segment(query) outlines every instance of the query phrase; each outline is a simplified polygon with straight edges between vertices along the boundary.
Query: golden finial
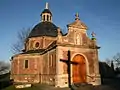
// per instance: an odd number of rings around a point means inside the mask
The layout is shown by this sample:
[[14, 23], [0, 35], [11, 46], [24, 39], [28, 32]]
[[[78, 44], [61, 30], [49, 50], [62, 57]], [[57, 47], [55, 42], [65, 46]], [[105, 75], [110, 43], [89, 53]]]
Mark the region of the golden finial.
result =
[[75, 20], [79, 20], [79, 14], [78, 11], [75, 15]]

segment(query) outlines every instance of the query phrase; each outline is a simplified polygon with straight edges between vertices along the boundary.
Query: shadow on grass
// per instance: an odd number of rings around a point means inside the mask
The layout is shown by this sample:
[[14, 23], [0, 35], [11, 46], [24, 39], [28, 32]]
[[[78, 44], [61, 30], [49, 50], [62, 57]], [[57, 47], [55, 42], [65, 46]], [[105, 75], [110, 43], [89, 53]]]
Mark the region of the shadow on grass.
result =
[[102, 85], [104, 86], [108, 86], [116, 90], [120, 90], [120, 78], [106, 78], [102, 79]]

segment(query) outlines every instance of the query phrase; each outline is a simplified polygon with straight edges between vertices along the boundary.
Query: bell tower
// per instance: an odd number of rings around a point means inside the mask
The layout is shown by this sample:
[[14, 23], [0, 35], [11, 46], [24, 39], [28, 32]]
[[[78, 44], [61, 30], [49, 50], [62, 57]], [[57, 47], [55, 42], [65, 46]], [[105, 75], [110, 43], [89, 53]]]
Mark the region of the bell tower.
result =
[[41, 14], [41, 21], [44, 22], [52, 22], [52, 14], [50, 10], [49, 9], [49, 5], [46, 1], [46, 4], [45, 8]]

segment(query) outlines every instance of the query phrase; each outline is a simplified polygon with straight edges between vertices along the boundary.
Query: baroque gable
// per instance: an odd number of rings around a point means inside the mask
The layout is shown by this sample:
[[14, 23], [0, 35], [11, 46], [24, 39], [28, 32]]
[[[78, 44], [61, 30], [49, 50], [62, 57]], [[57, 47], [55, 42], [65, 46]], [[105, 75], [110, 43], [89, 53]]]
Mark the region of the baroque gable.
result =
[[69, 27], [77, 28], [82, 29], [83, 29], [87, 30], [87, 26], [82, 22], [79, 20], [77, 21], [76, 21], [72, 23], [67, 25]]

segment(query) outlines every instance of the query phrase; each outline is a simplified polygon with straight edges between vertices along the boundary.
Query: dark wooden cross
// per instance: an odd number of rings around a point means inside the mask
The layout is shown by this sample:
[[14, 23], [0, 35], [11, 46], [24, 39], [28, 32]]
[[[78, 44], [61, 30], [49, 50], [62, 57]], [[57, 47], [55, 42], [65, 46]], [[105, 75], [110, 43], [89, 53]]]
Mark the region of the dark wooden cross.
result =
[[68, 55], [67, 53], [68, 57], [68, 60], [64, 59], [61, 59], [59, 60], [67, 64], [67, 68], [68, 76], [68, 87], [71, 88], [71, 64], [77, 65], [79, 63], [71, 61], [71, 57], [70, 50], [68, 50]]

